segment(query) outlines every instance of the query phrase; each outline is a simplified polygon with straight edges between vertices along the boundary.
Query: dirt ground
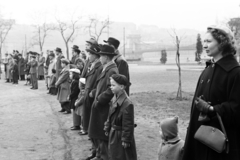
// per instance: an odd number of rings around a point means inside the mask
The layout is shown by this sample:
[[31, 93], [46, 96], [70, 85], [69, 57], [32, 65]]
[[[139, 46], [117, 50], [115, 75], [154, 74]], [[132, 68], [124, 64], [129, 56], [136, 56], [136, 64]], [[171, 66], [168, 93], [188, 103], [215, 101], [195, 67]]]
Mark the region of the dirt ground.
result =
[[[5, 84], [4, 80], [0, 80], [0, 156], [0, 160], [84, 160], [90, 152], [89, 150], [91, 145], [87, 136], [79, 136], [76, 131], [72, 131], [69, 129], [72, 125], [72, 115], [65, 115], [58, 112], [60, 106], [55, 96], [48, 95], [45, 86], [44, 81], [39, 81], [39, 90], [30, 90], [28, 86], [24, 86], [24, 82], [20, 82], [19, 85]], [[179, 127], [180, 137], [185, 138], [186, 130], [188, 123], [192, 98], [200, 71], [182, 71], [183, 91], [184, 100], [180, 101], [175, 99], [178, 85], [178, 72], [170, 69], [176, 66], [169, 67], [161, 66], [146, 66], [130, 65], [131, 79], [131, 98], [135, 106], [135, 120], [137, 124], [135, 131], [135, 137], [137, 148], [138, 160], [153, 160], [157, 158], [157, 149], [160, 142], [158, 127], [160, 121], [166, 117], [179, 116]]]

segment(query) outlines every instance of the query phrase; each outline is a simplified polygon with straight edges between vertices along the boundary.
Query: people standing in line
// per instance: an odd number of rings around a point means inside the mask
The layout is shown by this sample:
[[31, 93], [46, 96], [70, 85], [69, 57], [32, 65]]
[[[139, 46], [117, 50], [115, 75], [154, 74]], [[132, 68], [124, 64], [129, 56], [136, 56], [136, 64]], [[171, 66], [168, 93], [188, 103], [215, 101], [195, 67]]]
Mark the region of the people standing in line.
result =
[[44, 80], [44, 71], [45, 57], [43, 56], [43, 52], [41, 52], [39, 56], [38, 67], [38, 79], [40, 80]]
[[[115, 50], [116, 55], [117, 54], [114, 58], [114, 62], [115, 62], [118, 68], [119, 72], [119, 74], [121, 74], [127, 77], [127, 78], [130, 83], [130, 80], [129, 67], [127, 62], [123, 56], [119, 52], [118, 48], [120, 44], [120, 41], [115, 38], [111, 37], [110, 36], [106, 42], [104, 39], [104, 42], [110, 45], [114, 46]], [[129, 96], [130, 93], [130, 85], [126, 87], [126, 91]]]
[[13, 78], [12, 83], [14, 84], [18, 84], [19, 74], [18, 68], [17, 59], [13, 59], [13, 67], [11, 69], [12, 76]]
[[125, 76], [120, 74], [115, 74], [111, 76], [110, 80], [111, 86], [111, 90], [114, 94], [114, 97], [112, 101], [113, 102], [110, 109], [108, 119], [105, 123], [105, 128], [104, 126], [105, 134], [109, 137], [108, 150], [109, 156], [109, 160], [137, 160], [136, 145], [135, 146], [134, 129], [135, 125], [134, 120], [134, 106], [132, 102], [128, 96], [125, 90], [125, 89], [129, 84], [129, 82]]
[[61, 48], [56, 48], [55, 51], [57, 57], [56, 58], [56, 75], [58, 79], [60, 74], [60, 73], [62, 69], [61, 63], [61, 59], [65, 57], [62, 55], [62, 51]]
[[103, 67], [102, 73], [100, 75], [97, 80], [97, 87], [90, 93], [89, 97], [94, 98], [94, 101], [92, 107], [88, 133], [89, 137], [91, 138], [95, 145], [96, 151], [97, 151], [95, 159], [99, 159], [108, 160], [108, 138], [105, 134], [104, 129], [103, 131], [104, 125], [105, 121], [106, 122], [108, 115], [110, 105], [109, 104], [112, 98], [113, 98], [113, 94], [110, 88], [110, 78], [113, 74], [117, 74], [118, 70], [116, 65], [113, 61], [114, 56], [116, 55], [115, 50], [112, 46], [108, 45], [104, 45], [100, 47], [101, 51], [99, 52], [100, 56], [100, 62], [102, 63]]
[[[233, 32], [228, 28], [224, 26], [209, 26], [207, 30], [204, 40], [203, 46], [208, 56], [212, 57], [212, 59], [206, 62], [206, 67], [200, 76], [199, 79], [194, 96], [190, 114], [190, 120], [185, 141], [183, 160], [240, 160], [240, 97], [239, 99], [240, 92], [240, 67], [234, 55], [236, 54], [236, 49], [234, 45], [235, 41]], [[223, 125], [225, 128], [229, 147], [227, 147], [229, 152], [226, 150], [221, 153], [219, 153], [194, 138], [195, 134], [202, 124], [204, 125], [222, 130], [218, 116], [219, 115], [221, 117]]]
[[63, 68], [55, 85], [58, 89], [57, 99], [58, 99], [61, 105], [61, 110], [58, 112], [65, 112], [66, 110], [66, 114], [70, 114], [71, 113], [70, 106], [68, 98], [68, 96], [70, 93], [70, 86], [69, 69], [69, 60], [62, 58], [61, 61], [61, 68]]
[[50, 91], [46, 94], [57, 95], [57, 91], [58, 91], [55, 85], [57, 80], [56, 74], [56, 70], [54, 69], [52, 69], [52, 74], [50, 78], [49, 90]]
[[35, 90], [38, 89], [38, 83], [37, 74], [37, 70], [38, 62], [36, 61], [36, 57], [35, 55], [31, 55], [31, 60], [28, 64], [30, 67], [30, 71], [29, 71], [31, 78], [31, 82], [32, 86], [33, 87], [29, 88]]
[[21, 80], [25, 80], [25, 75], [24, 71], [25, 61], [23, 57], [22, 58], [22, 54], [19, 54], [18, 57], [19, 58], [18, 63], [19, 78]]
[[70, 108], [73, 109], [73, 127], [72, 125], [71, 130], [80, 130], [81, 128], [80, 129], [81, 123], [81, 116], [79, 117], [75, 112], [75, 103], [78, 98], [79, 92], [80, 94], [79, 84], [80, 74], [80, 70], [75, 68], [73, 68], [68, 71], [70, 71], [70, 75], [69, 75], [71, 80], [72, 80], [70, 87], [70, 93], [68, 97], [68, 98], [70, 101]]
[[[86, 50], [88, 54], [89, 61], [91, 64], [91, 65], [87, 72], [85, 80], [85, 91], [84, 96], [83, 115], [83, 128], [81, 132], [78, 133], [81, 135], [85, 135], [88, 133], [88, 129], [91, 111], [91, 107], [93, 103], [94, 99], [95, 98], [89, 97], [89, 94], [95, 89], [96, 89], [97, 82], [97, 78], [98, 78], [102, 71], [102, 65], [99, 59], [100, 57], [101, 56], [97, 53], [101, 50], [96, 46], [92, 46], [88, 49], [86, 49]], [[96, 151], [93, 148], [93, 156]], [[91, 157], [90, 155], [89, 157]]]
[[[47, 79], [46, 83], [47, 89], [49, 89], [50, 83], [50, 78], [52, 74], [52, 69], [55, 69], [56, 71], [56, 67], [55, 54], [54, 53], [50, 53], [48, 57], [49, 57], [49, 63], [47, 69], [47, 77], [46, 75]], [[57, 77], [57, 76], [55, 73], [56, 77]]]

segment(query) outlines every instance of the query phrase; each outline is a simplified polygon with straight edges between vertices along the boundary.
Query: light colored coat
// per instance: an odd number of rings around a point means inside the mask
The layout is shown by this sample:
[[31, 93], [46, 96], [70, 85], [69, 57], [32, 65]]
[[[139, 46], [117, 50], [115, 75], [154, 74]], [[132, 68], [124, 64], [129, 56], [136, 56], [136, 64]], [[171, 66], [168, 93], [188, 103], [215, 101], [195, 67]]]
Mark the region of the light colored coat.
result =
[[182, 140], [178, 137], [175, 138], [167, 141], [162, 140], [162, 141], [159, 146], [158, 153], [158, 160], [182, 160], [183, 152], [184, 141]]
[[66, 102], [70, 100], [67, 100], [67, 98], [70, 93], [70, 85], [69, 70], [69, 66], [65, 66], [67, 67], [63, 68], [56, 83], [57, 84], [55, 84], [58, 89], [57, 99], [58, 99], [60, 103]]
[[48, 68], [47, 75], [48, 79], [47, 83], [48, 83], [49, 86], [51, 82], [50, 83], [50, 78], [52, 74], [52, 69], [56, 69], [56, 62], [54, 58], [52, 61], [50, 61]]

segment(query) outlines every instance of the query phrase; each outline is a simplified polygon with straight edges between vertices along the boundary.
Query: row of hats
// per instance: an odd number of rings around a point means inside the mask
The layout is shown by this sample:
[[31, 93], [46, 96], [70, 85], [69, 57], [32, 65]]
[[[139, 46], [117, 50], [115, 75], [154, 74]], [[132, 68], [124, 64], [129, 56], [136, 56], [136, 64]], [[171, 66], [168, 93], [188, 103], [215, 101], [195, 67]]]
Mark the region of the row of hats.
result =
[[102, 45], [98, 45], [97, 41], [93, 38], [92, 38], [88, 41], [85, 42], [92, 44], [90, 48], [91, 49], [87, 49], [85, 50], [93, 54], [102, 55], [110, 55], [114, 56], [118, 54], [115, 51], [116, 48], [117, 50], [120, 44], [120, 41], [112, 37], [109, 37], [107, 41], [105, 39], [104, 42], [108, 44]]

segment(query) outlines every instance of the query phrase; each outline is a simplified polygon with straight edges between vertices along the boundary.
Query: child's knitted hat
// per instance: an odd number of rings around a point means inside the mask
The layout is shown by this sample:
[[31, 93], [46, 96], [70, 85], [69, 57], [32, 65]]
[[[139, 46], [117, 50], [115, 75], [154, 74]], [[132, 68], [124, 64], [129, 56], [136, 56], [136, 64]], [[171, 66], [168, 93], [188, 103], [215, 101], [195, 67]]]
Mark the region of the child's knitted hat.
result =
[[172, 139], [178, 136], [178, 117], [174, 117], [165, 119], [163, 121], [162, 120], [160, 126], [162, 130], [162, 133], [165, 139], [170, 140], [168, 139]]

